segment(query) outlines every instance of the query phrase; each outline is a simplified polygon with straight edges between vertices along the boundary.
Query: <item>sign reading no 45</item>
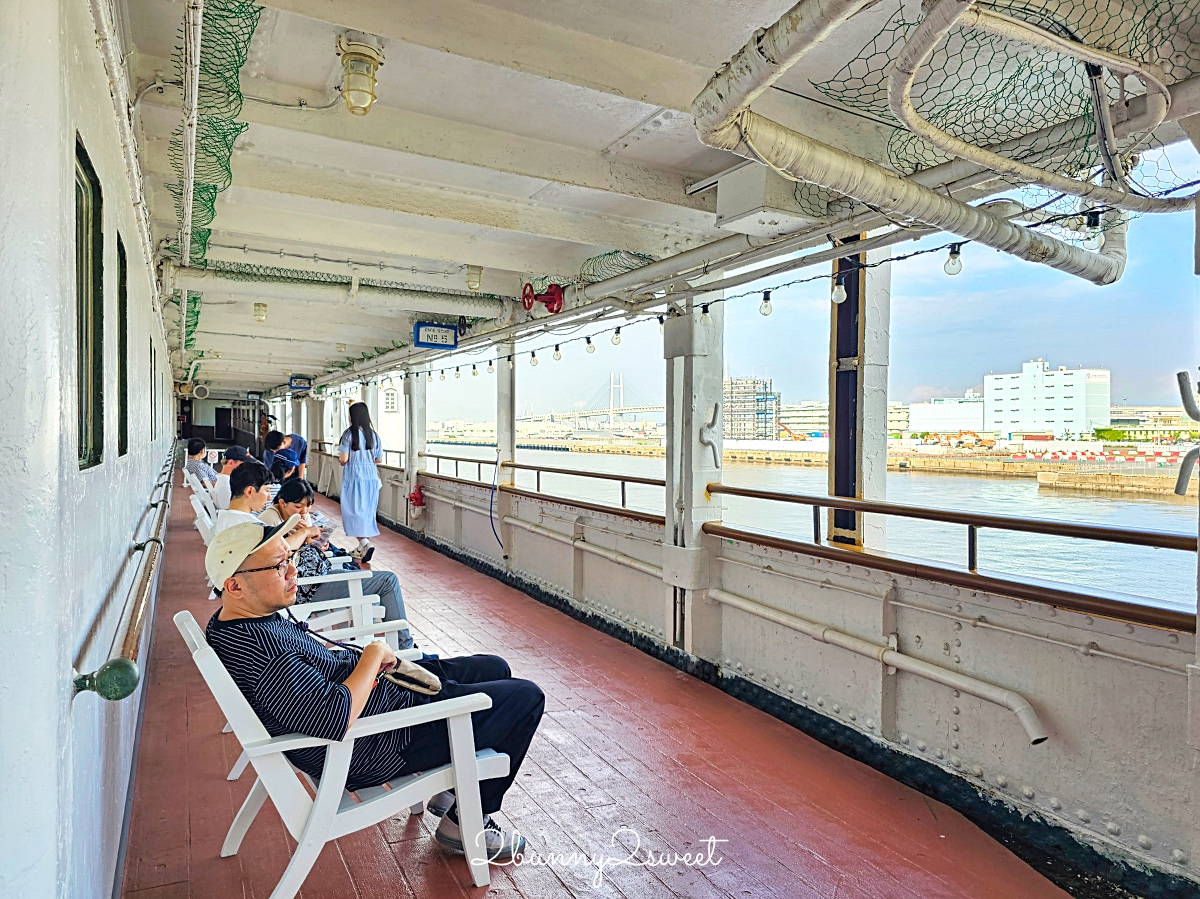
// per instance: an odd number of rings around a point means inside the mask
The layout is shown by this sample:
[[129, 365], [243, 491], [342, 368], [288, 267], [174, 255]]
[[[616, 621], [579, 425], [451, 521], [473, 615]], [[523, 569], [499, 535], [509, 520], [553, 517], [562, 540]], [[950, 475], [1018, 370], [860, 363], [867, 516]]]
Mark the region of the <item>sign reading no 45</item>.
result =
[[457, 326], [423, 322], [414, 323], [413, 346], [438, 349], [452, 349], [457, 348], [458, 340]]

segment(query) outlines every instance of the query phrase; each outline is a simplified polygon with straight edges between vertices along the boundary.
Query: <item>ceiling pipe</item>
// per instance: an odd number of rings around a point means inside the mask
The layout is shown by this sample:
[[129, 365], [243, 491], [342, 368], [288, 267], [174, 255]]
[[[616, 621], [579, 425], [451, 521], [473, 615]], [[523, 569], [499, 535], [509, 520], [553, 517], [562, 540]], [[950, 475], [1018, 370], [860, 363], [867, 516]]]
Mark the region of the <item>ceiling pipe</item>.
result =
[[[272, 299], [323, 302], [339, 305], [345, 305], [348, 287], [345, 283], [294, 281], [242, 281], [242, 276], [215, 270], [185, 269], [173, 268], [169, 274], [175, 287], [186, 290], [219, 292], [224, 294]], [[377, 287], [359, 284], [354, 301], [361, 305], [376, 301], [388, 303], [392, 309], [445, 315], [496, 318], [504, 314], [505, 306], [502, 300], [419, 290]]]
[[204, 0], [187, 0], [184, 27], [184, 117], [183, 122], [184, 178], [179, 242], [180, 250], [180, 264], [185, 267], [190, 266], [195, 179], [195, 168], [198, 119], [200, 59]]
[[1133, 75], [1145, 84], [1147, 92], [1147, 130], [1153, 130], [1163, 121], [1168, 111], [1171, 95], [1161, 76], [1146, 66], [1116, 54], [1067, 40], [998, 14], [971, 8], [977, 0], [940, 0], [912, 32], [898, 56], [889, 79], [889, 103], [892, 113], [912, 132], [945, 152], [1022, 181], [1119, 209], [1147, 213], [1167, 213], [1193, 208], [1196, 196], [1172, 198], [1147, 197], [1102, 185], [1092, 184], [1035, 167], [966, 142], [935, 126], [917, 112], [911, 100], [911, 92], [917, 73], [950, 29], [956, 25], [985, 31], [1127, 75]]
[[[90, 0], [90, 10], [115, 109], [119, 136], [125, 163], [126, 173], [138, 223], [138, 229], [152, 290], [157, 288], [157, 280], [154, 268], [155, 255], [150, 216], [137, 149], [136, 137], [130, 117], [131, 104], [123, 64], [124, 57], [119, 46], [116, 25], [110, 18], [111, 6], [106, 0]], [[155, 296], [151, 303], [166, 334], [159, 297]]]
[[751, 111], [748, 106], [802, 56], [865, 5], [870, 0], [801, 0], [770, 28], [759, 32], [724, 66], [716, 72], [691, 105], [701, 142], [764, 162], [788, 178], [813, 183], [878, 208], [882, 213], [905, 217], [1033, 262], [1038, 262], [1099, 284], [1111, 284], [1120, 278], [1126, 262], [1125, 230], [1128, 222], [1120, 215], [1102, 250], [1096, 254], [1014, 224], [897, 175], [883, 167], [813, 139]]

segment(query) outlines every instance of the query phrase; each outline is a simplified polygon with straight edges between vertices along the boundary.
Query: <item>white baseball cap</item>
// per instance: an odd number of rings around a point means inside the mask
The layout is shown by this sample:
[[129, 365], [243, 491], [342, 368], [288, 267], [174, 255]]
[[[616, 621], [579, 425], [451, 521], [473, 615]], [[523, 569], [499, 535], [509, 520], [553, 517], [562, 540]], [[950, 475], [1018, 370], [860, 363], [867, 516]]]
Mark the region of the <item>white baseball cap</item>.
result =
[[235, 573], [248, 556], [277, 535], [285, 535], [291, 532], [300, 520], [299, 514], [294, 514], [278, 526], [270, 527], [252, 522], [244, 522], [225, 529], [216, 534], [207, 548], [205, 560], [206, 573], [217, 591], [221, 591], [226, 580]]

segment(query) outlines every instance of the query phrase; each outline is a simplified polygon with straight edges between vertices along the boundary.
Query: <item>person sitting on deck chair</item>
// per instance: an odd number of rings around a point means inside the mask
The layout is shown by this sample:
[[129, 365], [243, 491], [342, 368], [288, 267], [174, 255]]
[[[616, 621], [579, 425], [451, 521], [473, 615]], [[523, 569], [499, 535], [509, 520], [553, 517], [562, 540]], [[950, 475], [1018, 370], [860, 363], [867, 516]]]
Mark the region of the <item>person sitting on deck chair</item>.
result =
[[[509, 755], [509, 775], [480, 782], [487, 855], [495, 862], [509, 859], [523, 851], [525, 840], [518, 834], [502, 830], [491, 818], [517, 775], [544, 711], [545, 695], [535, 683], [512, 677], [508, 664], [498, 656], [484, 655], [443, 659], [426, 656], [415, 664], [441, 679], [441, 691], [431, 698], [379, 676], [397, 666], [397, 658], [385, 642], [377, 640], [360, 650], [349, 647], [333, 650], [286, 614], [297, 596], [296, 572], [289, 547], [280, 535], [295, 527], [296, 515], [274, 528], [239, 523], [215, 536], [206, 553], [206, 569], [224, 604], [207, 623], [206, 639], [272, 737], [293, 733], [338, 741], [360, 716], [378, 714], [483, 691], [492, 699], [492, 707], [471, 715], [476, 746]], [[449, 736], [443, 720], [361, 738], [356, 745], [345, 787], [351, 791], [381, 784], [403, 774], [434, 769], [450, 762]], [[427, 808], [442, 818], [434, 837], [443, 845], [462, 852], [462, 838], [451, 792], [431, 798]], [[323, 747], [288, 751], [287, 756], [296, 767], [314, 777], [321, 777], [326, 752]]]
[[265, 434], [263, 460], [268, 467], [272, 466], [274, 454], [281, 449], [287, 449], [292, 451], [296, 457], [298, 469], [297, 475], [301, 478], [305, 478], [307, 458], [307, 441], [300, 434], [284, 434], [276, 429]]
[[[274, 503], [260, 514], [258, 523], [270, 527], [280, 525], [294, 515], [298, 516], [302, 525], [308, 525], [308, 514], [315, 500], [314, 492], [308, 482], [296, 478], [284, 484], [277, 495]], [[395, 574], [390, 571], [373, 571], [370, 577], [360, 582], [363, 595], [377, 595], [387, 621], [404, 620], [406, 616], [400, 585]], [[313, 528], [317, 534], [309, 537], [298, 549], [293, 561], [301, 577], [315, 577], [329, 574], [333, 566], [324, 553], [329, 544], [320, 528]], [[344, 581], [299, 586], [296, 603], [318, 602], [349, 597], [349, 586]], [[413, 648], [415, 644], [408, 629], [399, 632], [400, 649]], [[365, 563], [351, 563], [358, 567], [369, 568]]]
[[193, 438], [188, 441], [187, 448], [187, 454], [188, 458], [184, 468], [210, 490], [213, 488], [217, 480], [217, 472], [205, 461], [206, 443], [202, 438]]
[[213, 494], [215, 507], [219, 511], [228, 509], [232, 494], [230, 483], [230, 474], [244, 462], [252, 458], [247, 449], [238, 445], [233, 445], [224, 450], [222, 466], [217, 476], [216, 484]]
[[281, 485], [291, 480], [300, 478], [298, 460], [296, 455], [291, 449], [280, 449], [273, 454], [270, 470], [276, 482]]
[[[238, 523], [252, 523], [263, 526], [258, 517], [270, 500], [270, 487], [273, 483], [273, 477], [259, 461], [251, 459], [238, 467], [230, 477], [231, 500], [229, 508], [219, 512], [214, 527], [216, 534]], [[320, 536], [320, 529], [298, 523], [284, 536], [290, 547], [295, 551], [307, 541]]]

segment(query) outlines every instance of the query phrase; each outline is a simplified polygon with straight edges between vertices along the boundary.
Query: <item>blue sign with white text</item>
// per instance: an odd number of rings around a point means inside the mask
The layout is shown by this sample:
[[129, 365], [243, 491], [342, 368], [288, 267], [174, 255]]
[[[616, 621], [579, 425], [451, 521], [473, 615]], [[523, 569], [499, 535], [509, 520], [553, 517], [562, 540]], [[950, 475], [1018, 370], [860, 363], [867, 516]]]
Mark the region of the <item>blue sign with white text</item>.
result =
[[413, 341], [413, 346], [437, 349], [456, 349], [458, 342], [458, 330], [456, 326], [437, 323], [418, 322], [414, 324]]

